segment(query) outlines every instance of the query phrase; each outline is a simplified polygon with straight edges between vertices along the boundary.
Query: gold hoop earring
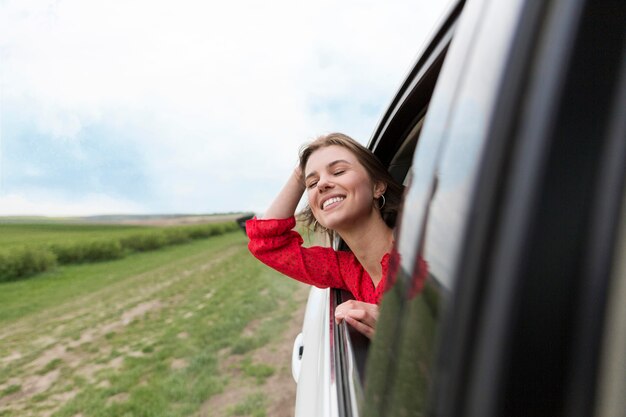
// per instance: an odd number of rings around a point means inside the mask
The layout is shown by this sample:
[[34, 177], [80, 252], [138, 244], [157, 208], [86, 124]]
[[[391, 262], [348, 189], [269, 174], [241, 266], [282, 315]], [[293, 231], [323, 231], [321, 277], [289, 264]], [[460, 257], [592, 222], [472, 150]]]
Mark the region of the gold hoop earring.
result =
[[315, 231], [318, 227], [324, 231], [328, 230], [322, 225], [318, 223], [317, 219], [315, 219], [313, 225], [313, 230]]
[[381, 204], [378, 206], [379, 210], [383, 210], [382, 209], [385, 205], [386, 204], [386, 200], [384, 195], [382, 195], [379, 197], [383, 199], [382, 204]]

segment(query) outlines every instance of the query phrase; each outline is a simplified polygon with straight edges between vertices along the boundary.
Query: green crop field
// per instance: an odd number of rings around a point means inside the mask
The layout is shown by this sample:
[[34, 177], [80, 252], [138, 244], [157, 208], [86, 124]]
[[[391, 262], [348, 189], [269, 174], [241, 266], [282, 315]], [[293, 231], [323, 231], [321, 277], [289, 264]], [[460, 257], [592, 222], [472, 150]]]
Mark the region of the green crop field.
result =
[[[73, 264], [62, 264], [24, 279], [0, 283], [0, 416], [100, 417], [139, 416], [259, 416], [292, 415], [295, 386], [290, 374], [291, 346], [301, 322], [307, 287], [283, 277], [261, 264], [248, 253], [246, 238], [242, 232], [219, 229], [225, 233], [146, 251], [133, 251], [119, 259]], [[1, 225], [0, 246], [48, 244], [56, 239], [121, 239], [136, 232], [154, 228], [118, 226], [65, 226]]]
[[4, 224], [0, 223], [0, 249], [4, 249], [17, 245], [54, 244], [108, 238], [121, 238], [142, 230], [149, 230], [154, 228], [144, 226], [114, 225], [65, 224], [59, 223], [34, 223], [30, 224], [8, 223]]
[[98, 262], [122, 258], [133, 253], [159, 249], [166, 246], [187, 243], [193, 240], [219, 235], [238, 229], [238, 225], [234, 221], [220, 223], [202, 224], [168, 227], [140, 227], [113, 225], [70, 224], [64, 225], [59, 223], [21, 224], [0, 223], [0, 282], [14, 281], [28, 278], [36, 274], [52, 270], [59, 264], [75, 264], [89, 262]]

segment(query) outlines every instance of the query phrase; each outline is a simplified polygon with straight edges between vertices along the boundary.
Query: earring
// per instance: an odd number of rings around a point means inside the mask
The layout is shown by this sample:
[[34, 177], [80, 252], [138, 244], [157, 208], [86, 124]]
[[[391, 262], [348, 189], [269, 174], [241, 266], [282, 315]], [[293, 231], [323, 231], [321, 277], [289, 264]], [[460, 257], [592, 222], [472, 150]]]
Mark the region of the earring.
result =
[[385, 196], [383, 195], [382, 195], [379, 197], [383, 199], [382, 204], [380, 204], [378, 208], [379, 208], [380, 211], [384, 206], [385, 206], [386, 202]]
[[318, 223], [317, 219], [315, 219], [313, 225], [313, 230], [315, 231], [317, 228], [318, 227], [324, 231], [328, 230], [325, 227]]

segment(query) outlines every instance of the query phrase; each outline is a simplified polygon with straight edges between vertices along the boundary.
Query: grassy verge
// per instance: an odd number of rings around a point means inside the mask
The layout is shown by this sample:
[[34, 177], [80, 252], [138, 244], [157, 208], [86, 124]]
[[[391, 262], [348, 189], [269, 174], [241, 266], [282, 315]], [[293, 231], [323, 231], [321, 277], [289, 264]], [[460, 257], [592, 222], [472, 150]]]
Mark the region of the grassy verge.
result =
[[[51, 415], [55, 417], [180, 416], [197, 415], [205, 402], [223, 390], [233, 376], [219, 364], [237, 358], [240, 374], [238, 384], [248, 384], [258, 390], [274, 373], [275, 368], [253, 360], [254, 351], [265, 346], [284, 330], [296, 305], [291, 296], [299, 284], [280, 276], [262, 265], [248, 254], [245, 235], [235, 232], [181, 246], [167, 247], [159, 251], [141, 253], [116, 261], [62, 267], [29, 280], [2, 284], [0, 295], [0, 417]], [[265, 404], [252, 400], [231, 412], [237, 415], [252, 404], [255, 408], [249, 415], [266, 415]]]

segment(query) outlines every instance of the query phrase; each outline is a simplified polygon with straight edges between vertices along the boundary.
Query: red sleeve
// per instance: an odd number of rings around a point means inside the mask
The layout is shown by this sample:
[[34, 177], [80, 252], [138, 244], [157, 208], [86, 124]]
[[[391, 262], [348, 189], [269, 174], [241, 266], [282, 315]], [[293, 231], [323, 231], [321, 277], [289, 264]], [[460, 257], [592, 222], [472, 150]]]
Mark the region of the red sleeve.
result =
[[334, 251], [332, 248], [319, 246], [307, 248], [302, 247], [303, 239], [296, 231], [292, 230], [295, 226], [295, 217], [284, 219], [251, 219], [246, 222], [246, 232], [250, 240], [248, 246], [251, 253], [258, 259], [267, 265], [284, 274], [299, 281], [322, 288], [331, 287], [335, 288], [348, 289], [341, 274], [342, 253]]

